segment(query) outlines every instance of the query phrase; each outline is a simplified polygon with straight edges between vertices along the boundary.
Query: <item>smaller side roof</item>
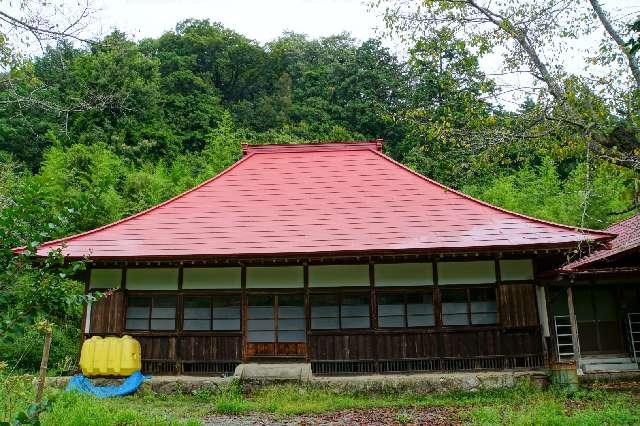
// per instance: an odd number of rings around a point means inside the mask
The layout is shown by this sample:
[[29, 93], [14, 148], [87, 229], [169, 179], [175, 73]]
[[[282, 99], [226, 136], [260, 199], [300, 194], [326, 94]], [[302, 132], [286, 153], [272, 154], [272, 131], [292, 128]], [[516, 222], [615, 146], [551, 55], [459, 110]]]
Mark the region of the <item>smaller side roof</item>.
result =
[[623, 254], [636, 249], [640, 249], [640, 213], [627, 219], [617, 223], [607, 228], [605, 231], [617, 235], [606, 246], [568, 264], [561, 268], [561, 272], [570, 272], [582, 270], [592, 265], [597, 262], [606, 260]]

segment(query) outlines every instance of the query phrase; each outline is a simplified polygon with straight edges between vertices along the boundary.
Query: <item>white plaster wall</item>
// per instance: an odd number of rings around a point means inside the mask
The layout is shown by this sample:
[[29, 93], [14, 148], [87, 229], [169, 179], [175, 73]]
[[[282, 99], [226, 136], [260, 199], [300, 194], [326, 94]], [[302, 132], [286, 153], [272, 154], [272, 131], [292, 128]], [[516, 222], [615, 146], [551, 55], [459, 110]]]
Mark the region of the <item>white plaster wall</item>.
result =
[[374, 269], [376, 286], [416, 286], [433, 285], [433, 268], [432, 263], [399, 263], [395, 264], [375, 264]]
[[439, 285], [473, 284], [496, 283], [495, 266], [494, 261], [459, 261], [457, 262], [438, 262], [437, 266], [438, 280]]
[[501, 278], [502, 281], [521, 280], [533, 280], [534, 276], [533, 267], [533, 263], [531, 259], [503, 259], [499, 261]]
[[201, 268], [185, 268], [183, 270], [183, 289], [241, 289], [241, 267], [235, 267]]
[[309, 287], [335, 287], [358, 286], [369, 286], [369, 267], [366, 263], [365, 265], [313, 265], [309, 266]]
[[177, 290], [178, 286], [178, 268], [131, 268], [127, 270], [127, 276], [126, 287], [130, 290]]
[[256, 288], [300, 288], [304, 287], [304, 274], [302, 266], [277, 266], [273, 267], [247, 267], [247, 288], [255, 289]]
[[122, 269], [90, 269], [90, 283], [89, 288], [121, 288], [122, 273]]

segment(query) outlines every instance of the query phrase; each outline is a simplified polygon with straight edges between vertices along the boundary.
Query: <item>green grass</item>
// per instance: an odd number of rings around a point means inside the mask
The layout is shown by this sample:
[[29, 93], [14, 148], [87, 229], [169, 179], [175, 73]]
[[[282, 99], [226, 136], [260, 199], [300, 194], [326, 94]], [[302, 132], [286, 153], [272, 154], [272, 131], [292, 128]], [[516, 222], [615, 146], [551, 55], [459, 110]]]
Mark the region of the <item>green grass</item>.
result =
[[62, 393], [55, 401], [51, 411], [42, 416], [43, 425], [59, 426], [110, 425], [199, 425], [202, 417], [207, 414], [207, 410], [192, 409], [192, 401], [185, 399], [172, 401], [168, 398], [132, 398], [99, 400], [90, 396], [67, 393]]
[[[581, 390], [572, 394], [558, 387], [542, 391], [524, 382], [515, 388], [470, 393], [456, 392], [445, 394], [418, 395], [410, 393], [348, 393], [303, 386], [285, 385], [265, 387], [245, 396], [237, 382], [216, 391], [200, 391], [190, 395], [160, 395], [144, 392], [125, 398], [100, 400], [89, 396], [48, 389], [47, 396], [53, 399], [52, 408], [41, 417], [43, 425], [197, 425], [206, 417], [218, 414], [233, 414], [268, 413], [276, 418], [303, 414], [318, 414], [343, 410], [392, 409], [394, 421], [400, 424], [410, 424], [415, 421], [415, 411], [434, 407], [445, 408], [452, 418], [467, 424], [484, 425], [625, 425], [640, 424], [640, 401], [637, 393], [602, 389]], [[34, 397], [28, 377], [0, 378], [0, 397], [2, 401], [0, 408], [0, 421], [7, 421], [19, 410], [25, 408]], [[11, 386], [1, 386], [7, 379]]]

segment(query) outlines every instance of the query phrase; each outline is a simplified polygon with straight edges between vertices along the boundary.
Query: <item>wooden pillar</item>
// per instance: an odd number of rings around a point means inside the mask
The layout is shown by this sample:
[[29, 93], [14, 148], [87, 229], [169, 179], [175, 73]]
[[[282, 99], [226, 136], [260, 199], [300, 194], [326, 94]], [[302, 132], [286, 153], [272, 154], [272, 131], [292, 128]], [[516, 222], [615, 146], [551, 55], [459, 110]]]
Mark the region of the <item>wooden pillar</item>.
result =
[[580, 350], [579, 337], [577, 321], [576, 319], [574, 306], [573, 297], [572, 287], [570, 285], [567, 289], [568, 305], [568, 309], [571, 327], [572, 340], [574, 353], [574, 359], [576, 363], [576, 368], [580, 370], [580, 361], [581, 357]]
[[304, 296], [304, 304], [305, 326], [305, 360], [307, 363], [311, 362], [311, 356], [312, 354], [310, 349], [311, 339], [310, 332], [311, 334], [311, 306], [309, 284], [309, 262], [304, 260], [303, 265], [303, 274]]
[[[377, 308], [377, 304], [375, 284], [375, 270], [373, 261], [369, 259], [368, 269], [370, 292], [370, 336], [373, 329], [378, 329]], [[372, 346], [370, 350], [373, 355], [375, 364], [375, 369], [376, 373], [380, 373], [380, 368], [378, 350], [377, 339], [373, 338], [369, 340], [369, 341]]]
[[117, 329], [121, 338], [124, 334], [124, 330], [126, 329], [126, 311], [128, 304], [127, 276], [128, 264], [129, 263], [125, 263], [122, 269], [121, 274], [121, 286], [120, 290], [122, 294], [120, 302], [121, 315], [120, 320], [120, 325], [119, 323]]
[[[84, 342], [91, 330], [91, 311], [92, 305], [91, 301], [87, 301], [83, 306], [82, 323], [80, 342], [80, 347], [81, 349]], [[85, 282], [84, 283], [84, 295], [87, 296], [90, 291], [90, 269], [87, 268], [84, 272], [83, 270], [81, 281]]]
[[[504, 319], [502, 313], [502, 308], [501, 297], [503, 289], [502, 280], [502, 275], [500, 265], [500, 259], [496, 258], [494, 261], [494, 266], [496, 281], [495, 291], [496, 309], [496, 324], [502, 324]], [[502, 355], [503, 365], [502, 363], [502, 368], [506, 368], [506, 358], [503, 351], [502, 339], [504, 332], [504, 328], [496, 331], [496, 348], [495, 355]], [[471, 324], [471, 315], [470, 311], [471, 303], [468, 303], [469, 317], [469, 324]]]
[[549, 320], [546, 291], [545, 287], [541, 285], [535, 285], [538, 318], [541, 332], [541, 339], [543, 352], [546, 359], [546, 365], [550, 364], [551, 356], [548, 343], [550, 339], [550, 333]]
[[[555, 321], [554, 317], [553, 312], [550, 311], [552, 305], [550, 296], [551, 292], [551, 287], [546, 285], [544, 294], [545, 300], [545, 304], [547, 308], [547, 312], [552, 315], [548, 315], [547, 322], [547, 327], [550, 332], [549, 337], [549, 342], [554, 342], [557, 338], [557, 334], [555, 328]], [[550, 343], [549, 347], [550, 349], [550, 354], [558, 359], [559, 359], [559, 354], [555, 353], [557, 349], [555, 344]]]
[[247, 294], [246, 285], [247, 268], [245, 264], [241, 264], [241, 315], [242, 349], [242, 353], [241, 358], [242, 362], [247, 362], [248, 357], [247, 348], [247, 344], [248, 338], [247, 339], [248, 330], [247, 332], [248, 318], [248, 298]]
[[174, 327], [176, 331], [175, 341], [176, 359], [175, 369], [177, 375], [182, 375], [184, 370], [182, 360], [183, 362], [182, 356], [183, 348], [182, 341], [183, 321], [184, 305], [182, 289], [183, 287], [183, 272], [184, 274], [183, 262], [181, 261], [178, 265], [178, 289], [176, 295], [176, 306], [175, 321], [176, 323]]

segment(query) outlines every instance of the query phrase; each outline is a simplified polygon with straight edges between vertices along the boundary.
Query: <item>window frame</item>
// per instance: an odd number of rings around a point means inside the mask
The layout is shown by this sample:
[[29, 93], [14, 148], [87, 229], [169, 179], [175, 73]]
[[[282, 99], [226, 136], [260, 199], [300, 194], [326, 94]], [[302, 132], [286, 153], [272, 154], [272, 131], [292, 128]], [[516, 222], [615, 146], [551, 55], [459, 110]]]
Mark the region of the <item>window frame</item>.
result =
[[[496, 284], [488, 284], [460, 285], [447, 285], [438, 287], [439, 323], [442, 328], [454, 328], [487, 327], [499, 327], [501, 323], [499, 304], [499, 286]], [[486, 290], [492, 290], [495, 297], [496, 311], [496, 322], [489, 324], [474, 324], [471, 307], [471, 290]], [[449, 291], [465, 291], [466, 316], [467, 324], [444, 324], [444, 318], [445, 316], [443, 306], [443, 293]]]
[[[181, 305], [180, 295], [174, 291], [169, 292], [165, 291], [131, 291], [126, 293], [124, 310], [123, 315], [124, 319], [123, 330], [127, 332], [138, 333], [158, 333], [165, 334], [175, 332], [179, 329], [178, 326], [180, 323], [179, 309]], [[128, 311], [130, 306], [129, 302], [131, 298], [146, 298], [151, 300], [149, 307], [149, 316], [145, 318], [139, 318], [147, 321], [147, 327], [144, 329], [133, 329], [127, 327], [128, 315]], [[175, 302], [174, 307], [175, 313], [173, 318], [167, 318], [163, 317], [159, 318], [154, 318], [153, 313], [154, 299], [161, 297], [172, 297]], [[174, 328], [170, 329], [151, 329], [151, 322], [153, 319], [174, 319]]]
[[[347, 332], [367, 330], [374, 330], [374, 320], [372, 298], [370, 287], [361, 287], [359, 288], [352, 288], [336, 290], [336, 288], [324, 288], [320, 291], [315, 289], [309, 293], [309, 331], [313, 333], [334, 332]], [[353, 296], [367, 297], [368, 301], [368, 316], [369, 326], [364, 328], [362, 327], [355, 328], [343, 327], [342, 314], [343, 308], [343, 298]], [[337, 298], [338, 314], [338, 328], [314, 328], [313, 325], [313, 303], [314, 297], [328, 296]], [[348, 319], [353, 316], [347, 316]]]
[[[220, 335], [242, 335], [244, 327], [244, 316], [243, 297], [241, 289], [222, 290], [194, 289], [180, 290], [161, 291], [147, 290], [125, 290], [123, 297], [124, 308], [122, 314], [122, 330], [128, 334], [144, 336], [159, 335], [179, 335], [183, 336], [198, 335], [207, 335], [211, 336]], [[240, 298], [241, 317], [240, 330], [233, 331], [211, 330], [184, 330], [184, 299], [191, 297], [203, 297], [208, 298], [221, 296], [222, 295], [234, 295]], [[126, 328], [127, 312], [129, 305], [129, 299], [133, 297], [155, 297], [158, 296], [172, 296], [176, 298], [176, 307], [175, 328], [171, 330], [132, 329]]]
[[[246, 340], [246, 344], [254, 345], [259, 344], [276, 344], [280, 345], [285, 344], [308, 344], [308, 336], [307, 334], [309, 330], [307, 321], [308, 317], [307, 312], [307, 294], [304, 289], [293, 288], [288, 291], [285, 289], [279, 289], [275, 290], [259, 288], [260, 289], [247, 289], [245, 294], [246, 296], [246, 310], [243, 309], [243, 321], [246, 325], [244, 331], [244, 336]], [[275, 341], [271, 342], [253, 342], [249, 340], [249, 326], [248, 322], [250, 319], [248, 310], [250, 302], [249, 299], [253, 296], [269, 296], [274, 297], [274, 301], [272, 305], [273, 309], [274, 333]], [[301, 297], [303, 301], [303, 318], [284, 318], [287, 319], [302, 319], [305, 337], [304, 341], [292, 342], [280, 341], [280, 297], [287, 296]], [[284, 330], [285, 332], [291, 330]]]
[[[375, 295], [376, 319], [376, 328], [382, 330], [402, 330], [425, 329], [435, 329], [438, 325], [438, 318], [435, 286], [430, 286], [426, 287], [422, 286], [416, 286], [414, 287], [378, 287]], [[409, 326], [408, 323], [409, 318], [408, 309], [408, 300], [409, 294], [419, 294], [421, 295], [430, 294], [431, 298], [433, 325], [417, 326]], [[386, 295], [399, 295], [403, 297], [403, 302], [404, 312], [403, 314], [404, 326], [382, 326], [380, 323], [381, 316], [379, 310], [379, 298]]]
[[[179, 294], [181, 298], [180, 326], [179, 330], [186, 334], [194, 333], [197, 334], [226, 334], [231, 333], [235, 334], [242, 333], [243, 323], [243, 308], [242, 293], [239, 291], [220, 291], [203, 293], [199, 288], [198, 291], [193, 292], [189, 291], [186, 291]], [[214, 303], [214, 299], [221, 297], [236, 297], [238, 300], [240, 312], [239, 319], [239, 328], [235, 330], [218, 330], [213, 328], [214, 314], [213, 316]], [[186, 318], [185, 315], [186, 299], [197, 299], [195, 298], [207, 299], [209, 302], [209, 328], [206, 330], [192, 330], [184, 328]], [[198, 319], [192, 318], [193, 321]]]
[[[501, 326], [501, 319], [499, 298], [501, 283], [463, 284], [438, 285], [437, 280], [433, 286], [353, 287], [335, 288], [337, 287], [296, 289], [290, 292], [308, 297], [308, 308], [305, 319], [307, 332], [312, 334], [347, 333], [369, 331], [397, 332], [401, 331], [430, 330], [497, 328]], [[245, 335], [247, 326], [246, 299], [250, 294], [280, 294], [285, 292], [266, 289], [256, 289], [252, 290], [238, 289], [213, 290], [205, 289], [190, 289], [171, 291], [128, 290], [124, 288], [124, 310], [122, 316], [123, 332], [135, 335]], [[213, 299], [221, 296], [232, 296], [240, 299], [240, 328], [236, 330], [206, 330], [184, 330], [184, 312], [185, 298], [200, 297], [207, 298], [213, 306]], [[130, 298], [135, 297], [152, 298], [170, 296], [175, 299], [175, 326], [171, 330], [151, 330], [152, 311], [150, 306], [149, 317], [145, 318], [147, 329], [127, 329], [127, 312]], [[408, 293], [427, 293], [431, 292], [435, 324], [427, 326], [408, 326], [407, 303]], [[405, 327], [385, 327], [379, 325], [378, 305], [380, 294], [404, 294], [405, 305], [403, 317]], [[491, 324], [473, 324], [470, 295], [473, 289], [492, 289], [495, 295], [496, 309], [496, 322]], [[313, 299], [319, 296], [332, 296], [337, 298], [339, 303], [338, 328], [313, 328]], [[444, 325], [442, 294], [442, 290], [465, 290], [466, 325]], [[366, 297], [369, 302], [368, 320], [370, 324], [365, 328], [344, 328], [343, 323], [343, 299], [350, 296]], [[213, 322], [213, 314], [209, 321]]]

